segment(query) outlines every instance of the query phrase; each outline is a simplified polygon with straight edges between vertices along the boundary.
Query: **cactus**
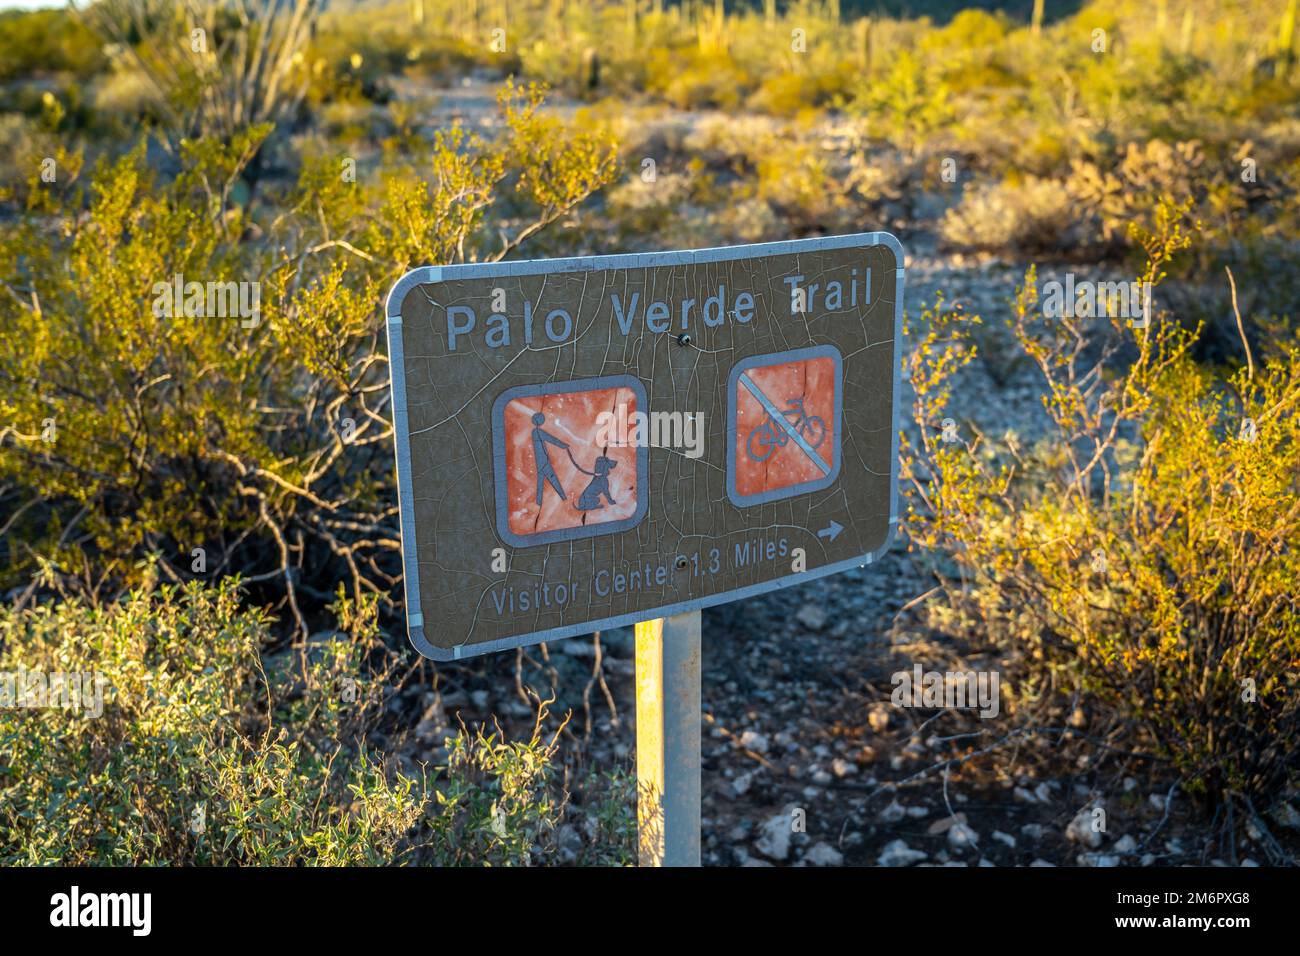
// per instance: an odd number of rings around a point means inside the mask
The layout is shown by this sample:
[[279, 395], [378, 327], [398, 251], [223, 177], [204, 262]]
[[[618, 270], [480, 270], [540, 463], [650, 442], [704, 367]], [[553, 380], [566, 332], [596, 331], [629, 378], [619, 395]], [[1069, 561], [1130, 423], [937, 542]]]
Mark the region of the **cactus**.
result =
[[1297, 0], [1290, 0], [1285, 13], [1279, 26], [1278, 45], [1275, 73], [1280, 78], [1285, 78], [1289, 73], [1294, 60], [1294, 39], [1297, 17]]

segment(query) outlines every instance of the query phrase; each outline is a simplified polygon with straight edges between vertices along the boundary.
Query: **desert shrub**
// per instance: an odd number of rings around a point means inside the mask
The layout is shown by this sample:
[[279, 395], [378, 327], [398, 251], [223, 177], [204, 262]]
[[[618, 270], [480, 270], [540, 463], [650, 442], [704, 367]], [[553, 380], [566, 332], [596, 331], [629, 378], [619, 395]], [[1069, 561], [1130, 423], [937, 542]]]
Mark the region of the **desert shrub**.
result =
[[[1300, 570], [1300, 351], [1294, 338], [1271, 359], [1228, 371], [1200, 366], [1190, 354], [1196, 336], [1162, 310], [1144, 328], [1130, 328], [1124, 319], [1042, 318], [1033, 269], [1029, 272], [1007, 323], [1044, 385], [1042, 434], [986, 434], [946, 444], [935, 434], [943, 418], [965, 419], [953, 395], [954, 374], [975, 354], [965, 323], [942, 311], [927, 312], [910, 363], [919, 438], [905, 439], [903, 458], [911, 546], [932, 553], [947, 599], [1020, 659], [1028, 694], [1081, 691], [1114, 713], [1154, 754], [1178, 768], [1185, 789], [1216, 805], [1237, 800], [1245, 812], [1273, 799], [1300, 765], [1300, 704], [1295, 695], [1300, 626], [1293, 600]], [[1148, 261], [1140, 280], [1159, 282], [1171, 257], [1191, 243], [1181, 224], [1186, 209], [1164, 203], [1151, 232], [1134, 229]]]
[[951, 121], [954, 108], [951, 91], [938, 66], [917, 56], [907, 49], [897, 54], [883, 76], [863, 78], [850, 103], [850, 109], [864, 118], [869, 135], [909, 149], [918, 148], [938, 129]]
[[178, 149], [185, 137], [211, 135], [227, 141], [249, 126], [283, 123], [293, 117], [307, 90], [311, 71], [302, 53], [320, 15], [319, 0], [295, 0], [291, 3], [267, 3], [262, 0], [243, 0], [229, 5], [206, 0], [101, 0], [85, 9], [86, 22], [153, 88], [153, 101], [164, 112], [164, 142]]
[[79, 79], [86, 79], [104, 66], [104, 59], [98, 38], [89, 30], [75, 11], [64, 9], [31, 11], [6, 10], [0, 13], [0, 83], [18, 78], [68, 72]]
[[977, 250], [1016, 250], [1029, 253], [1058, 252], [1075, 249], [1086, 243], [1091, 233], [1088, 220], [1082, 216], [1079, 208], [1060, 181], [1030, 176], [1011, 176], [1001, 182], [978, 184], [969, 189], [958, 204], [947, 211], [940, 224], [940, 237], [946, 245], [953, 248]]
[[[0, 501], [11, 516], [0, 528], [0, 571], [7, 587], [24, 584], [40, 563], [66, 587], [93, 590], [138, 582], [142, 557], [156, 555], [159, 572], [174, 581], [241, 571], [255, 589], [276, 589], [305, 635], [304, 600], [327, 598], [338, 579], [391, 601], [397, 542], [380, 300], [391, 282], [414, 265], [506, 256], [562, 218], [613, 175], [615, 147], [600, 129], [570, 130], [540, 112], [541, 92], [511, 88], [502, 96], [503, 134], [490, 142], [456, 127], [441, 133], [417, 171], [408, 152], [366, 189], [348, 177], [345, 157], [323, 156], [305, 165], [299, 182], [268, 211], [250, 210], [233, 201], [243, 171], [269, 130], [264, 126], [243, 131], [230, 142], [184, 142], [181, 173], [170, 179], [149, 169], [142, 146], [119, 159], [98, 162], [89, 194], [34, 182], [25, 197], [32, 212], [0, 227], [0, 277], [9, 293], [0, 298]], [[211, 310], [201, 294], [193, 309], [165, 301], [178, 276], [186, 283], [245, 283], [243, 305], [259, 304], [256, 314], [236, 312], [227, 295]]]
[[[516, 742], [465, 728], [446, 740], [447, 764], [405, 772], [382, 759], [366, 742], [366, 733], [383, 718], [395, 667], [378, 636], [373, 601], [336, 601], [337, 628], [315, 636], [306, 648], [259, 655], [275, 641], [265, 614], [240, 608], [239, 593], [230, 581], [212, 590], [197, 584], [133, 592], [118, 604], [96, 607], [68, 603], [0, 613], [0, 863], [17, 864], [373, 865], [377, 864], [520, 865], [557, 852], [561, 825], [582, 827], [581, 860], [620, 863], [629, 857], [634, 827], [612, 807], [632, 804], [623, 777], [587, 781], [590, 808], [579, 816], [569, 811], [565, 775], [555, 759], [555, 737], [542, 734], [543, 711], [532, 735]], [[95, 675], [102, 696], [97, 707], [92, 696], [38, 698], [36, 688], [56, 674]]]

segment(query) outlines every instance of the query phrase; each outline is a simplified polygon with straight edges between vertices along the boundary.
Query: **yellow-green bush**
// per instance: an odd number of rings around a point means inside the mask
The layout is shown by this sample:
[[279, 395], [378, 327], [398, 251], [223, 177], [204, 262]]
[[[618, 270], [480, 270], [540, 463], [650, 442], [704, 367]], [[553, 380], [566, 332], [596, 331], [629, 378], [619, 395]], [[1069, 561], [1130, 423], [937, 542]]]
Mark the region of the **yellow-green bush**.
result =
[[[1240, 799], [1243, 810], [1262, 810], [1300, 766], [1300, 618], [1293, 599], [1300, 582], [1300, 347], [1293, 334], [1268, 361], [1249, 360], [1231, 372], [1202, 367], [1189, 354], [1196, 337], [1164, 311], [1156, 311], [1147, 328], [1131, 328], [1125, 319], [1043, 318], [1033, 269], [1028, 272], [1007, 324], [1043, 386], [1042, 436], [975, 432], [948, 444], [936, 434], [943, 419], [978, 420], [954, 398], [954, 376], [975, 354], [965, 318], [935, 310], [925, 313], [910, 366], [920, 437], [903, 443], [906, 526], [912, 547], [931, 553], [949, 604], [970, 613], [980, 629], [1007, 648], [1020, 663], [1023, 697], [1080, 690], [1116, 714], [1154, 754], [1177, 767], [1186, 789], [1215, 802]], [[1165, 203], [1150, 231], [1134, 230], [1149, 262], [1139, 279], [1159, 283], [1171, 256], [1191, 242], [1181, 226], [1184, 211]]]
[[[149, 169], [142, 148], [98, 165], [88, 194], [31, 176], [25, 215], [0, 227], [0, 277], [10, 294], [0, 295], [0, 499], [18, 513], [0, 540], [0, 578], [6, 587], [26, 582], [40, 563], [69, 586], [138, 581], [137, 560], [151, 553], [169, 580], [239, 571], [282, 592], [303, 631], [299, 593], [320, 595], [344, 577], [360, 592], [390, 593], [397, 545], [380, 300], [390, 283], [413, 265], [505, 256], [562, 218], [613, 175], [615, 146], [599, 129], [573, 131], [540, 112], [541, 92], [510, 87], [502, 96], [503, 136], [490, 142], [456, 127], [443, 132], [415, 168], [410, 152], [364, 186], [349, 175], [348, 156], [321, 156], [305, 165], [299, 184], [267, 211], [238, 204], [242, 173], [270, 130], [264, 126], [243, 131], [227, 144], [210, 139], [182, 144], [182, 172], [170, 180]], [[169, 315], [159, 299], [179, 275], [185, 282], [258, 283], [259, 315]]]

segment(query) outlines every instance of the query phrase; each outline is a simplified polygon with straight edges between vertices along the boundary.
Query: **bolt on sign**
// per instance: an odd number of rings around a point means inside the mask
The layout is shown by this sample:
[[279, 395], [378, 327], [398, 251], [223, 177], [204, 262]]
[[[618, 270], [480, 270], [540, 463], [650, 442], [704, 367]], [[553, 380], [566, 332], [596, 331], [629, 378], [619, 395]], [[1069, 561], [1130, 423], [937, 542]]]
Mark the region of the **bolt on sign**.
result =
[[402, 277], [388, 296], [387, 313], [408, 630], [415, 648], [435, 660], [455, 659], [624, 625], [744, 598], [869, 563], [886, 548], [896, 522], [897, 452], [903, 252], [893, 235], [871, 233], [704, 250], [419, 268]]

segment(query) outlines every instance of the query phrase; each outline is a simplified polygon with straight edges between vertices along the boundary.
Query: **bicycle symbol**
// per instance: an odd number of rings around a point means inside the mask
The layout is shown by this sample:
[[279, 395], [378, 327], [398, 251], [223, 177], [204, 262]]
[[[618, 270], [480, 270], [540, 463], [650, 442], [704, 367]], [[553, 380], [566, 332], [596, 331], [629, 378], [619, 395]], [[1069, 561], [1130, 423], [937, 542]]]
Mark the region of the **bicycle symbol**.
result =
[[[762, 462], [772, 455], [776, 448], [784, 446], [789, 442], [791, 435], [786, 427], [777, 425], [774, 418], [769, 414], [763, 423], [750, 432], [746, 445], [746, 452], [749, 458], [757, 462]], [[787, 408], [781, 414], [786, 417], [794, 416], [793, 430], [803, 435], [811, 448], [816, 449], [825, 437], [825, 423], [820, 417], [807, 415], [802, 397], [791, 399]]]

